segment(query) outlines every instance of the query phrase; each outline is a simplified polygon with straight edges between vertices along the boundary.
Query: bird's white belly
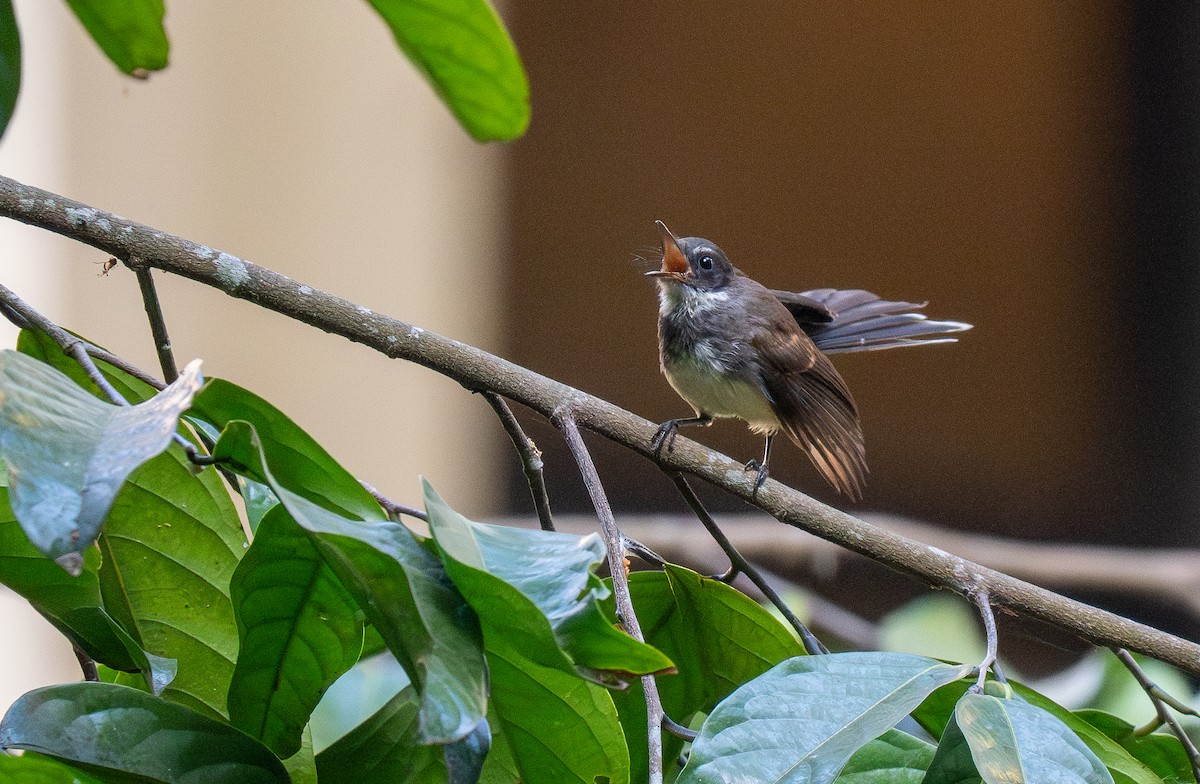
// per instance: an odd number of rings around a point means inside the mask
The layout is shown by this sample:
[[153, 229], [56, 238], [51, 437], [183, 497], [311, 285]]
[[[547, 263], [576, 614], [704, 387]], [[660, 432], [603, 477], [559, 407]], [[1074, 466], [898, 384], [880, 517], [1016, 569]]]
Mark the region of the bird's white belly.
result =
[[664, 374], [673, 388], [700, 413], [715, 417], [734, 417], [747, 422], [754, 431], [762, 433], [774, 432], [780, 428], [780, 424], [763, 392], [756, 386], [731, 374], [722, 372], [707, 362], [691, 359], [680, 359], [663, 365]]

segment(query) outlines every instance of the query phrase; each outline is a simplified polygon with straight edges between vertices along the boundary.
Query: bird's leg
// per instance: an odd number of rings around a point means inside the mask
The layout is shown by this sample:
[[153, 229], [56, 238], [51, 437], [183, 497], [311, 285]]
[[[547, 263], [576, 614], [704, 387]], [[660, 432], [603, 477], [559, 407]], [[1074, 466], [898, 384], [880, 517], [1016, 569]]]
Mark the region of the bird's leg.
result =
[[768, 464], [771, 448], [775, 434], [771, 433], [766, 436], [764, 452], [761, 462], [755, 459], [751, 459], [745, 464], [744, 469], [748, 471], [757, 470], [757, 474], [753, 490], [757, 491], [765, 481], [768, 475]]
[[678, 428], [682, 426], [709, 426], [713, 422], [712, 417], [705, 414], [699, 414], [695, 417], [689, 418], [670, 419], [662, 423], [652, 440], [651, 446], [657, 456], [665, 446], [668, 452], [672, 451]]

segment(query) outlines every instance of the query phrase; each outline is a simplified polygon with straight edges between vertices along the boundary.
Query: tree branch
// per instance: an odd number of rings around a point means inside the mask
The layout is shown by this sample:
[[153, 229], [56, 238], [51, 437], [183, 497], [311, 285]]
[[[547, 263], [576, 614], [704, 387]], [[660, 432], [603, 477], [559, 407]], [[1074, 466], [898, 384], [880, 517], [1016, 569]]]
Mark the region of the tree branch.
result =
[[753, 475], [748, 475], [740, 462], [681, 437], [672, 451], [655, 456], [650, 444], [658, 425], [595, 397], [476, 348], [374, 312], [234, 256], [0, 176], [0, 215], [70, 237], [122, 259], [136, 256], [146, 265], [188, 278], [302, 322], [375, 349], [388, 356], [415, 362], [453, 379], [470, 390], [488, 390], [523, 404], [549, 418], [566, 405], [580, 426], [608, 438], [669, 469], [693, 474], [792, 525], [932, 585], [964, 594], [985, 589], [994, 605], [1049, 622], [1100, 646], [1129, 648], [1200, 675], [1200, 645], [1056, 594], [877, 527], [832, 508], [770, 479], [755, 493]]

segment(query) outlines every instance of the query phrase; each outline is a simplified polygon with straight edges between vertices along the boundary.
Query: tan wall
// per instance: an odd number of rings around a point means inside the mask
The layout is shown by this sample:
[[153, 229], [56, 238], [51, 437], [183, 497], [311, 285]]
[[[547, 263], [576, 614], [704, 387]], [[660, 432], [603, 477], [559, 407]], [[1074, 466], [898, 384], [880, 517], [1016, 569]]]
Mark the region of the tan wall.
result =
[[[13, 125], [0, 146], [0, 172], [243, 257], [398, 318], [495, 350], [503, 337], [497, 322], [503, 236], [499, 152], [470, 141], [395, 47], [388, 31], [364, 2], [314, 2], [282, 13], [283, 4], [231, 0], [169, 3], [167, 26], [172, 42], [172, 66], [144, 83], [126, 79], [107, 63], [62, 3], [22, 0], [15, 3], [25, 47], [25, 85]], [[487, 469], [498, 441], [494, 418], [484, 402], [430, 372], [399, 363], [182, 280], [159, 280], [178, 360], [205, 359], [205, 370], [253, 389], [284, 409], [355, 473], [399, 501], [419, 503], [419, 474], [425, 474], [457, 507], [480, 515], [496, 510], [494, 472]], [[124, 268], [98, 278], [102, 254], [26, 227], [0, 223], [0, 279], [56, 321], [151, 369], [157, 367], [134, 279]], [[0, 600], [0, 623], [19, 630], [0, 641], [5, 679], [0, 708], [31, 686], [78, 676], [68, 647], [11, 595]], [[8, 658], [30, 662], [30, 672], [12, 678]]]

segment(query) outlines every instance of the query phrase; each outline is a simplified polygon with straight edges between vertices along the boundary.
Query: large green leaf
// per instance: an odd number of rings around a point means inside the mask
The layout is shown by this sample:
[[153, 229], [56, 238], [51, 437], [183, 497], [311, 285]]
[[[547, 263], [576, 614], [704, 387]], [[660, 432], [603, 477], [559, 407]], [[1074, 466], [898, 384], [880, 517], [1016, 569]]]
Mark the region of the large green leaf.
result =
[[2, 135], [13, 115], [21, 83], [21, 43], [11, 0], [0, 0], [0, 135]]
[[431, 529], [452, 579], [479, 617], [491, 650], [491, 637], [503, 637], [508, 645], [539, 664], [571, 671], [574, 664], [584, 676], [608, 679], [672, 670], [673, 663], [660, 652], [620, 631], [604, 616], [599, 603], [609, 592], [593, 571], [605, 558], [605, 547], [596, 534], [583, 537], [563, 533], [523, 529], [475, 523], [456, 512], [425, 482], [425, 503]]
[[233, 575], [230, 590], [239, 630], [240, 649], [229, 691], [229, 715], [232, 724], [262, 741], [283, 759], [300, 750], [302, 734], [310, 716], [325, 690], [356, 662], [363, 642], [363, 615], [353, 599], [327, 565], [307, 535], [280, 505], [264, 516], [252, 544]]
[[[663, 572], [638, 571], [629, 576], [632, 597], [645, 640], [675, 661], [678, 674], [656, 679], [665, 712], [673, 720], [686, 724], [695, 713], [708, 713], [737, 686], [751, 680], [787, 658], [805, 654], [802, 644], [770, 612], [732, 587], [679, 566], [667, 565]], [[644, 696], [639, 680], [627, 690], [613, 695], [628, 737], [643, 737], [647, 729]], [[643, 743], [631, 745], [632, 779], [639, 782], [647, 776], [647, 752]], [[673, 735], [664, 735], [664, 758], [676, 759], [684, 743]], [[611, 599], [605, 602], [607, 612], [613, 612]]]
[[836, 780], [837, 784], [922, 784], [925, 774], [935, 754], [935, 746], [898, 730], [892, 729], [879, 738], [871, 741], [857, 751], [847, 763]]
[[710, 713], [692, 747], [691, 758], [678, 780], [679, 784], [745, 781], [830, 783], [856, 751], [891, 728], [938, 687], [964, 677], [971, 669], [970, 665], [951, 665], [909, 654], [847, 653], [790, 658], [736, 690]]
[[[477, 782], [482, 772], [484, 780], [516, 782], [514, 778], [503, 776], [502, 759], [483, 761], [488, 746], [477, 747], [472, 736], [449, 746], [423, 745], [419, 725], [421, 700], [413, 687], [408, 686], [397, 694], [367, 720], [318, 755], [317, 767], [320, 784], [397, 784]], [[463, 756], [471, 758], [466, 769], [456, 764]], [[486, 730], [488, 723], [478, 725], [480, 730]]]
[[162, 0], [67, 0], [68, 4], [91, 36], [110, 60], [123, 72], [130, 74], [159, 70], [167, 66], [169, 46], [163, 25], [164, 5]]
[[20, 757], [0, 754], [0, 781], [16, 784], [111, 784], [111, 783], [58, 760], [31, 752], [27, 752]]
[[223, 379], [215, 378], [209, 380], [195, 397], [187, 415], [188, 420], [200, 420], [211, 425], [219, 432], [231, 421], [240, 420], [252, 424], [267, 461], [278, 480], [288, 487], [289, 491], [340, 516], [354, 520], [373, 521], [386, 519], [372, 495], [320, 445], [271, 403], [249, 391]]
[[530, 115], [529, 86], [515, 47], [491, 5], [485, 0], [457, 0], [449, 4], [442, 0], [368, 0], [390, 28], [399, 46], [428, 79], [466, 130], [478, 141], [510, 140], [521, 135], [527, 127]]
[[[423, 702], [419, 721], [425, 741], [447, 743], [463, 739], [483, 721], [486, 708], [486, 674], [477, 620], [449, 580], [440, 562], [403, 526], [386, 519], [376, 503], [371, 520], [355, 520], [340, 515], [295, 491], [303, 479], [290, 473], [298, 461], [290, 461], [286, 452], [277, 461], [249, 422], [235, 420], [227, 423], [213, 454], [232, 470], [270, 486], [290, 515], [310, 535], [318, 551], [373, 624], [417, 686]], [[307, 487], [310, 497], [344, 499], [344, 490], [333, 484], [317, 491]], [[296, 426], [278, 421], [272, 429], [278, 438], [280, 428]]]
[[[959, 737], [966, 741], [976, 770], [986, 784], [1009, 784], [1015, 781], [1052, 781], [1064, 784], [1112, 784], [1113, 778], [1100, 760], [1069, 727], [1049, 713], [1020, 699], [1003, 699], [986, 694], [968, 693], [961, 698], [954, 712], [955, 733], [949, 727], [941, 740], [946, 752], [940, 750], [932, 765], [928, 779], [929, 784], [953, 784], [963, 779]], [[954, 761], [945, 768], [954, 775], [942, 775], [942, 762], [948, 759]]]
[[22, 353], [0, 350], [0, 455], [7, 461], [10, 499], [14, 513], [32, 543], [74, 575], [82, 569], [82, 553], [95, 539], [123, 482], [136, 467], [164, 451], [173, 437], [180, 412], [188, 406], [201, 381], [198, 361], [191, 363], [176, 382], [148, 402], [123, 408], [96, 400], [59, 371]]
[[215, 470], [208, 468], [197, 474], [179, 446], [175, 446], [136, 470], [118, 496], [98, 544], [105, 559], [100, 574], [103, 603], [108, 612], [149, 652], [178, 660], [178, 674], [164, 696], [215, 716], [225, 714], [227, 692], [238, 647], [236, 623], [229, 597], [229, 580], [247, 544], [234, 507]]
[[539, 664], [526, 657], [525, 652], [507, 646], [503, 638], [489, 641], [487, 653], [492, 688], [491, 697], [496, 721], [500, 726], [499, 738], [506, 742], [522, 781], [562, 784], [625, 783], [631, 781], [626, 736], [619, 721], [609, 690], [556, 667]]
[[266, 747], [231, 726], [135, 689], [104, 683], [79, 683], [36, 689], [19, 698], [0, 722], [0, 749], [26, 749], [106, 771], [114, 771], [167, 784], [289, 784], [283, 765]]

